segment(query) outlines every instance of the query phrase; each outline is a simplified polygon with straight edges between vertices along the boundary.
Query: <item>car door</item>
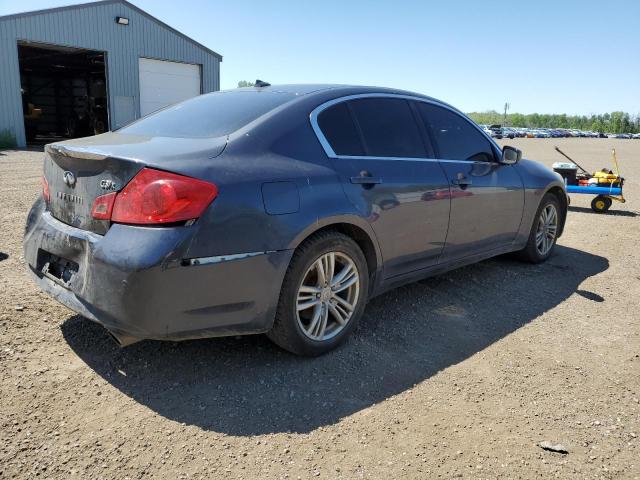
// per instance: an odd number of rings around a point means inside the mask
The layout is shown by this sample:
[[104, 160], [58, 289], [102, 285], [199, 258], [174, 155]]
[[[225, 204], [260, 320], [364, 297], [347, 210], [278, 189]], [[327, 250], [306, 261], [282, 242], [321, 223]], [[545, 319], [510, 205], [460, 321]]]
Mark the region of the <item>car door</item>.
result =
[[426, 102], [420, 102], [418, 109], [432, 140], [436, 154], [446, 173], [451, 189], [451, 210], [449, 229], [441, 261], [447, 262], [505, 247], [513, 242], [520, 226], [524, 205], [524, 192], [522, 180], [514, 166], [498, 163], [500, 153], [491, 140], [464, 116], [446, 107]]
[[416, 112], [407, 99], [400, 97], [373, 95], [359, 95], [336, 100], [314, 112], [316, 132], [341, 179], [346, 196], [360, 214], [370, 222], [378, 240], [384, 262], [384, 277], [390, 277], [432, 266], [437, 263], [445, 242], [449, 216], [448, 181], [442, 167], [433, 157], [430, 145], [425, 145], [426, 138]]

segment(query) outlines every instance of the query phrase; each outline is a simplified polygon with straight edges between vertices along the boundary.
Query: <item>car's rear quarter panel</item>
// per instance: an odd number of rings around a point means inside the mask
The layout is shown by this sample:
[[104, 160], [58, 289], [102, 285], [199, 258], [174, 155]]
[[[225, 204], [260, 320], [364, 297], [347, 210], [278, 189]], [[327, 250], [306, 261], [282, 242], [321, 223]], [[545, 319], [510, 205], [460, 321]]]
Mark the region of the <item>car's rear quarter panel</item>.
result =
[[[219, 187], [219, 195], [199, 222], [200, 230], [193, 240], [188, 253], [190, 257], [294, 249], [304, 237], [314, 230], [334, 221], [352, 221], [360, 226], [364, 223], [346, 197], [339, 180], [309, 123], [309, 113], [322, 99], [298, 102], [259, 125], [244, 129], [231, 136], [224, 153], [212, 162], [207, 178]], [[287, 181], [295, 185], [299, 198], [299, 208], [294, 213], [270, 214], [265, 204], [264, 185]]]

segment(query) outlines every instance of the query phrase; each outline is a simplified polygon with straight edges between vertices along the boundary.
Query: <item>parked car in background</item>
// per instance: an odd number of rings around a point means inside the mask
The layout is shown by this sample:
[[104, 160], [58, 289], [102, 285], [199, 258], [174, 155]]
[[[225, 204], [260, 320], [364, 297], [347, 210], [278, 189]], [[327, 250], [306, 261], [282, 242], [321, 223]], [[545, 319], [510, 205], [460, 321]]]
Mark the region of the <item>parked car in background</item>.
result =
[[521, 159], [521, 151], [509, 146], [501, 148], [463, 113], [433, 98], [401, 90], [351, 86], [265, 86], [205, 94], [151, 114], [115, 132], [47, 145], [44, 157], [43, 192], [28, 215], [23, 254], [33, 279], [41, 288], [76, 312], [106, 327], [123, 346], [143, 339], [176, 340], [229, 335], [265, 333], [278, 345], [296, 354], [319, 355], [339, 345], [354, 329], [369, 299], [391, 288], [496, 255], [517, 251], [522, 258], [535, 263], [548, 259], [563, 228], [568, 207], [564, 183], [558, 175], [538, 162]]
[[[567, 137], [580, 138], [610, 138], [625, 139], [640, 138], [640, 134], [620, 133], [608, 133], [589, 131], [584, 131], [576, 129], [530, 128], [504, 127], [502, 130], [502, 136], [510, 138], [520, 137], [533, 138], [563, 138]], [[485, 129], [489, 132], [491, 130]]]
[[490, 136], [493, 138], [501, 139], [503, 138], [502, 127], [503, 126], [495, 124], [489, 126]]
[[550, 138], [551, 136], [548, 132], [542, 129], [537, 129], [533, 131], [534, 137], [535, 138]]
[[550, 129], [546, 131], [548, 132], [552, 138], [563, 138], [564, 136], [564, 135], [561, 131], [554, 129]]
[[629, 134], [621, 133], [611, 133], [613, 134], [608, 134], [608, 138], [621, 139], [629, 139], [633, 137]]
[[503, 127], [502, 130], [502, 134], [503, 138], [507, 138], [511, 139], [516, 138], [517, 135], [514, 129], [507, 127]]

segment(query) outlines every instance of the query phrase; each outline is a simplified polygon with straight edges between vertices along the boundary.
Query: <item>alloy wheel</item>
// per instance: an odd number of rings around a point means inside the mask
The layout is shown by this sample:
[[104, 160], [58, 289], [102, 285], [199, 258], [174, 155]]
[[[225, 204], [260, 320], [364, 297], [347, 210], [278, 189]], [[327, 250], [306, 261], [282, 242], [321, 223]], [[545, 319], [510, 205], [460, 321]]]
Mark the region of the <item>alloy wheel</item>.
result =
[[296, 304], [296, 316], [298, 324], [304, 334], [311, 339], [317, 341], [329, 340], [337, 335], [345, 328], [352, 316], [358, 301], [360, 290], [360, 277], [356, 264], [347, 254], [340, 252], [327, 252], [314, 261], [305, 273], [298, 289]]
[[550, 203], [544, 207], [540, 214], [536, 232], [536, 249], [541, 256], [547, 255], [553, 246], [556, 238], [558, 225], [558, 216], [556, 208], [553, 204]]

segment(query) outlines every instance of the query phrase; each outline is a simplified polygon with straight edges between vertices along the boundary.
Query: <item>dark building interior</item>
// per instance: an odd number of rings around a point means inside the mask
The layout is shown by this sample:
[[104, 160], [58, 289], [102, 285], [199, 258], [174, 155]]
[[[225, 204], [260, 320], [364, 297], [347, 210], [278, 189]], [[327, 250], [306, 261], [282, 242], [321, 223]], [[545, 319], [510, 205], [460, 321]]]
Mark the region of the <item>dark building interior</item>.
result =
[[106, 72], [106, 56], [104, 52], [50, 45], [18, 42], [18, 47], [23, 109], [26, 136], [28, 144], [42, 144], [61, 139], [82, 137], [102, 133], [109, 130]]

